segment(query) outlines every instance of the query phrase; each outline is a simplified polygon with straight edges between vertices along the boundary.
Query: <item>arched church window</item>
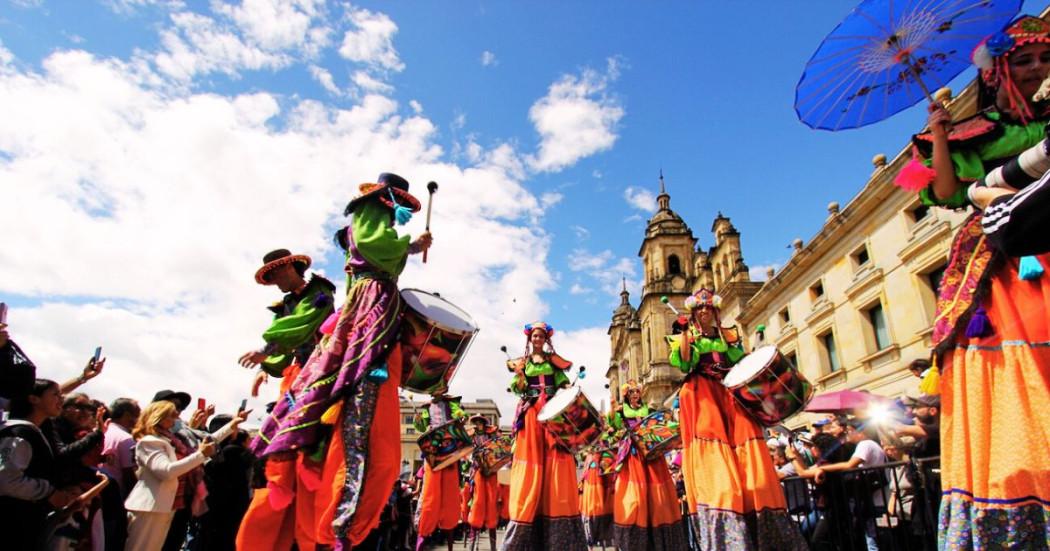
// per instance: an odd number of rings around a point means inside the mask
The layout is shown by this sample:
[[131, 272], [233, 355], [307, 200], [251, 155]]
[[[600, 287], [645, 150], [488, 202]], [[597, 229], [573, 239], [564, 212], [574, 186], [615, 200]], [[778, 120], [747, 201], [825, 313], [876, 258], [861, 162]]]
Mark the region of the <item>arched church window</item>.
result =
[[673, 275], [681, 273], [681, 268], [680, 261], [677, 255], [671, 254], [668, 258], [668, 274]]

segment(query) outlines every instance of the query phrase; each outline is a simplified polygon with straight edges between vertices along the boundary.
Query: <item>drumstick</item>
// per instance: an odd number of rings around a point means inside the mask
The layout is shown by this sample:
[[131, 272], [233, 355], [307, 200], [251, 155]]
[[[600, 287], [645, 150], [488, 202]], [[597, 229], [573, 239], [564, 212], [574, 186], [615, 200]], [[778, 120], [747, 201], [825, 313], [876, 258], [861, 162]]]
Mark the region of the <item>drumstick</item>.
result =
[[[428, 199], [426, 221], [425, 230], [429, 233], [430, 227], [432, 200], [433, 196], [438, 188], [438, 183], [432, 181], [427, 184], [427, 189], [429, 193]], [[423, 251], [422, 263], [427, 263], [428, 252], [429, 248]]]
[[663, 304], [667, 305], [676, 316], [681, 315], [679, 311], [672, 305], [670, 304], [669, 299], [667, 296], [661, 296], [660, 300]]

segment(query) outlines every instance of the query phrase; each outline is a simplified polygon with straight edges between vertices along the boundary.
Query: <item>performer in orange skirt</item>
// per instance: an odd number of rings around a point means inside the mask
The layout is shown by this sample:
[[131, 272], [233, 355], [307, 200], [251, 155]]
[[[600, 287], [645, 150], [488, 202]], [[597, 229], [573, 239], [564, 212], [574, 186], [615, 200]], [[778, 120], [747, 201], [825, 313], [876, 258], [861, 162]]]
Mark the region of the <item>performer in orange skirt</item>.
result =
[[613, 500], [615, 473], [605, 471], [611, 469], [615, 452], [611, 447], [612, 431], [608, 429], [602, 436], [602, 443], [587, 455], [582, 481], [581, 508], [588, 545], [604, 547], [612, 544]]
[[521, 396], [515, 417], [514, 429], [516, 438], [511, 473], [510, 504], [510, 520], [503, 546], [504, 551], [555, 550], [560, 551], [586, 551], [586, 541], [580, 511], [575, 459], [572, 454], [558, 447], [536, 418], [540, 410], [559, 388], [570, 385], [566, 372], [572, 364], [557, 354], [550, 343], [554, 328], [543, 322], [536, 322], [525, 326], [526, 355], [508, 362], [508, 366], [515, 374], [511, 388]]
[[[461, 511], [460, 466], [458, 461], [439, 470], [435, 470], [428, 461], [424, 461], [424, 468], [422, 494], [419, 503], [419, 513], [417, 551], [422, 549], [425, 539], [439, 529], [444, 530], [447, 547], [451, 551], [454, 539], [453, 531], [459, 523]], [[421, 435], [432, 429], [463, 418], [467, 416], [460, 405], [461, 398], [447, 395], [435, 396], [416, 416], [415, 428]]]
[[[930, 105], [929, 132], [914, 137], [913, 143], [927, 169], [917, 187], [898, 176], [901, 187], [918, 188], [923, 204], [958, 209], [972, 203], [978, 207], [956, 234], [939, 288], [933, 336], [935, 365], [941, 368], [941, 480], [943, 495], [940, 511], [939, 544], [942, 549], [1050, 549], [1050, 455], [1047, 451], [1050, 428], [1050, 277], [1043, 272], [1050, 267], [1050, 254], [1017, 258], [993, 247], [981, 226], [997, 217], [982, 199], [992, 188], [1020, 190], [1041, 174], [1027, 172], [1014, 159], [1029, 149], [1046, 156], [1046, 126], [1050, 118], [1050, 104], [1032, 101], [1050, 66], [1050, 23], [1026, 15], [987, 39], [972, 53], [979, 70], [979, 114], [953, 123], [951, 114], [940, 105]], [[998, 179], [988, 172], [1002, 164]]]
[[616, 461], [618, 471], [615, 478], [613, 540], [618, 551], [639, 551], [673, 549], [684, 549], [686, 545], [680, 511], [677, 504], [677, 494], [665, 459], [661, 456], [651, 460], [644, 458], [645, 450], [635, 445], [630, 433], [650, 414], [648, 406], [642, 402], [642, 388], [632, 381], [623, 385], [621, 393], [627, 402], [620, 407], [615, 407], [609, 416], [610, 426], [617, 430], [622, 430]]
[[687, 374], [679, 395], [680, 427], [683, 449], [682, 467], [690, 516], [701, 549], [778, 550], [809, 549], [797, 526], [787, 514], [785, 498], [760, 426], [735, 402], [721, 381], [732, 365], [745, 356], [736, 329], [720, 327], [718, 309], [721, 299], [711, 290], [701, 289], [685, 301], [690, 313], [689, 327], [680, 334], [668, 337], [671, 364]]
[[[484, 474], [477, 451], [475, 453], [470, 478], [471, 496], [467, 521], [472, 530], [474, 539], [478, 538], [482, 530], [487, 529], [489, 533], [491, 551], [496, 551], [496, 529], [499, 519], [498, 512], [499, 490], [498, 478], [496, 473], [488, 475]], [[473, 415], [470, 420], [474, 427], [473, 436], [475, 450], [480, 450], [482, 446], [499, 437], [499, 427], [489, 426], [487, 418], [482, 415]]]

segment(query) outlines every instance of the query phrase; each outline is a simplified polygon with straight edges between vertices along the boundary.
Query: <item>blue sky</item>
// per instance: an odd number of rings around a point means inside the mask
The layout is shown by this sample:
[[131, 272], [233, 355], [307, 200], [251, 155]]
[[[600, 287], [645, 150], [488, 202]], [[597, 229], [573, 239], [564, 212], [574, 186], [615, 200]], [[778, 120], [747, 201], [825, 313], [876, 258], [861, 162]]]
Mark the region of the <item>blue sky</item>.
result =
[[[785, 262], [792, 237], [808, 238], [821, 226], [829, 201], [847, 202], [869, 176], [874, 153], [895, 154], [926, 119], [921, 106], [867, 128], [834, 133], [812, 130], [798, 121], [792, 107], [795, 86], [807, 60], [823, 38], [854, 5], [849, 2], [382, 2], [328, 3], [310, 1], [178, 2], [139, 0], [64, 2], [0, 0], [0, 118], [0, 203], [7, 216], [24, 216], [25, 245], [0, 254], [0, 296], [22, 310], [20, 340], [33, 343], [39, 356], [56, 365], [74, 365], [100, 341], [137, 371], [155, 374], [183, 356], [170, 341], [198, 347], [188, 377], [221, 373], [221, 394], [233, 403], [248, 383], [230, 357], [255, 345], [266, 315], [254, 305], [275, 299], [272, 290], [255, 287], [249, 276], [264, 251], [281, 246], [310, 252], [326, 274], [337, 280], [341, 262], [326, 238], [341, 220], [341, 205], [381, 169], [404, 173], [420, 195], [428, 178], [439, 181], [433, 230], [437, 239], [430, 265], [410, 264], [403, 283], [440, 292], [478, 317], [483, 333], [463, 370], [485, 374], [485, 385], [453, 387], [471, 398], [502, 390], [496, 344], [518, 347], [518, 327], [535, 316], [547, 316], [582, 360], [601, 367], [609, 355], [604, 337], [622, 272], [635, 290], [641, 273], [636, 256], [661, 168], [675, 208], [707, 248], [711, 219], [721, 210], [742, 231], [745, 260], [756, 269]], [[120, 383], [144, 391], [153, 381], [142, 375]], [[952, 84], [957, 91], [974, 75], [971, 68]], [[407, 229], [419, 233], [419, 216]], [[1027, 1], [1031, 13], [1044, 5]]]

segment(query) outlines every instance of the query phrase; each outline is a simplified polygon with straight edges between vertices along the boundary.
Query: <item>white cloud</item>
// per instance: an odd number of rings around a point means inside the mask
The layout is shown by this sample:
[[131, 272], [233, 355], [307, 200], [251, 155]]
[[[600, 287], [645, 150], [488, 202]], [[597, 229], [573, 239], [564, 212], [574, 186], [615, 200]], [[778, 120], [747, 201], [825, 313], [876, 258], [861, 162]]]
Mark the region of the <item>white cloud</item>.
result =
[[421, 114], [423, 111], [423, 106], [419, 101], [415, 100], [410, 100], [409, 105], [415, 114]]
[[310, 52], [315, 53], [328, 44], [330, 31], [325, 25], [314, 26], [314, 23], [323, 20], [326, 14], [324, 0], [243, 0], [239, 6], [220, 3], [214, 4], [216, 11], [230, 17], [243, 32], [247, 39], [265, 49], [270, 51], [302, 48]]
[[624, 191], [624, 197], [628, 204], [633, 208], [651, 213], [655, 212], [658, 207], [655, 194], [651, 190], [644, 188], [629, 186]]
[[14, 5], [23, 8], [37, 8], [43, 5], [43, 0], [10, 0]]
[[452, 129], [459, 130], [464, 128], [466, 124], [466, 114], [461, 112], [456, 115], [451, 123]]
[[357, 62], [364, 63], [377, 68], [394, 71], [402, 71], [404, 67], [393, 44], [393, 36], [398, 32], [398, 27], [386, 14], [372, 12], [366, 9], [353, 9], [348, 16], [354, 29], [346, 32], [339, 50], [339, 54], [346, 59]]
[[567, 262], [570, 270], [581, 274], [590, 280], [589, 284], [580, 288], [596, 289], [610, 297], [618, 297], [622, 287], [623, 279], [626, 278], [629, 290], [634, 294], [640, 287], [640, 282], [634, 281], [637, 268], [635, 259], [624, 257], [618, 257], [609, 249], [596, 252], [583, 248], [576, 248], [570, 254]]
[[611, 349], [607, 325], [564, 332], [556, 332], [553, 341], [560, 355], [573, 362], [576, 369], [582, 366], [586, 367], [584, 378], [577, 380], [588, 398], [596, 408], [607, 412], [609, 391], [603, 387], [608, 383], [605, 374], [610, 361]]
[[617, 139], [616, 127], [625, 112], [620, 102], [608, 93], [609, 84], [617, 78], [619, 73], [618, 63], [610, 59], [605, 74], [591, 69], [585, 69], [578, 75], [564, 75], [549, 87], [547, 95], [535, 102], [530, 109], [529, 116], [541, 139], [536, 155], [529, 159], [530, 168], [540, 172], [557, 171], [572, 165], [580, 159], [611, 148]]
[[592, 171], [592, 177], [596, 178], [597, 179], [601, 179], [603, 176], [602, 172], [596, 169]]
[[316, 65], [310, 65], [309, 68], [310, 75], [327, 91], [332, 94], [337, 96], [342, 95], [342, 92], [335, 83], [332, 75], [328, 70]]
[[374, 77], [365, 71], [361, 70], [353, 73], [352, 80], [357, 87], [362, 91], [366, 93], [373, 93], [388, 94], [393, 91], [393, 86], [390, 85]]
[[643, 219], [642, 215], [635, 213], [624, 218], [623, 222], [625, 223], [642, 221]]
[[280, 69], [289, 65], [293, 62], [292, 56], [279, 52], [268, 51], [258, 46], [247, 43], [231, 28], [212, 18], [189, 12], [179, 12], [171, 15], [173, 27], [163, 30], [160, 39], [165, 50], [153, 56], [153, 61], [158, 69], [167, 76], [176, 80], [186, 82], [198, 75], [219, 72], [236, 77], [241, 70]]
[[556, 192], [546, 192], [541, 195], [540, 200], [541, 206], [544, 210], [552, 207], [561, 202], [564, 197], [562, 193]]
[[577, 225], [571, 225], [570, 228], [574, 233], [578, 240], [585, 240], [589, 238], [591, 234], [590, 230], [584, 227]]
[[589, 287], [585, 287], [578, 282], [574, 282], [570, 288], [570, 294], [575, 295], [581, 295], [590, 294], [595, 291]]
[[15, 59], [13, 53], [9, 50], [4, 47], [2, 39], [0, 42], [0, 66], [8, 65], [12, 63]]
[[782, 265], [782, 263], [773, 263], [769, 264], [753, 266], [749, 268], [749, 276], [752, 281], [765, 281], [768, 279], [767, 275], [767, 271], [771, 269], [775, 271], [779, 269]]
[[481, 64], [484, 66], [493, 66], [498, 65], [498, 61], [495, 54], [493, 52], [486, 50], [481, 55]]
[[[0, 81], [0, 204], [20, 206], [5, 213], [5, 224], [19, 228], [19, 238], [0, 247], [0, 293], [38, 300], [39, 304], [12, 312], [13, 334], [38, 364], [41, 376], [62, 379], [73, 375], [96, 344], [103, 344], [110, 361], [105, 374], [84, 389], [105, 401], [124, 394], [146, 400], [160, 387], [180, 387], [231, 409], [247, 391], [251, 375], [234, 363], [239, 354], [260, 344], [259, 335], [270, 319], [264, 307], [278, 297], [276, 290], [255, 285], [251, 278], [264, 252], [281, 246], [312, 255], [318, 268], [341, 265], [329, 239], [358, 183], [392, 169], [412, 180], [414, 192], [425, 196], [425, 181], [439, 181], [431, 223], [436, 242], [425, 267], [413, 256], [399, 284], [436, 291], [471, 314], [482, 329], [452, 388], [469, 399], [494, 396], [506, 416], [512, 415], [514, 398], [503, 391], [509, 375], [501, 369], [500, 344], [520, 346], [520, 324], [549, 313], [539, 294], [555, 285], [548, 264], [549, 240], [541, 222], [541, 200], [523, 188], [524, 166], [511, 145], [477, 150], [477, 161], [462, 167], [445, 160], [433, 123], [422, 116], [404, 116], [395, 100], [371, 93], [343, 109], [312, 100], [279, 101], [267, 91], [227, 96], [144, 79], [138, 65], [60, 49], [43, 60], [40, 71], [4, 66]], [[421, 232], [423, 216], [418, 216], [402, 231]], [[272, 383], [255, 406], [269, 400], [276, 389]], [[201, 75], [200, 66], [191, 65], [184, 75]], [[327, 274], [340, 282], [342, 273]]]

